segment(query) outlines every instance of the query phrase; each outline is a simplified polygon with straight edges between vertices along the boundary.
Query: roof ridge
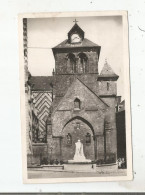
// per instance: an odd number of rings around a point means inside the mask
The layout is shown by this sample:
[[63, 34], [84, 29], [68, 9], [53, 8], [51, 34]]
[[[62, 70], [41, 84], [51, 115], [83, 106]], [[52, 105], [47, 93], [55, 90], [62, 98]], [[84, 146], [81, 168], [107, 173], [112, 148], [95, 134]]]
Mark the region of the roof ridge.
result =
[[[66, 94], [68, 91], [69, 90], [70, 90], [72, 86], [76, 81], [77, 80], [80, 82], [92, 92], [98, 99], [108, 107], [110, 106], [102, 100], [98, 95], [85, 84], [84, 83], [83, 81], [82, 81], [76, 76], [70, 86], [66, 89], [65, 93], [61, 99], [59, 101], [54, 109], [54, 111], [52, 108], [53, 112], [52, 111], [53, 115], [63, 100], [63, 98]], [[52, 102], [51, 107], [53, 107], [54, 102]], [[54, 100], [55, 102], [55, 99]]]
[[77, 27], [82, 31], [84, 32], [80, 26], [76, 23], [75, 23], [69, 31], [68, 34], [76, 27]]
[[82, 47], [102, 47], [97, 44], [86, 38], [85, 37], [81, 43], [73, 44], [69, 43], [68, 41], [70, 40], [66, 39], [51, 49], [56, 49], [59, 48], [57, 49], [62, 48], [70, 48], [79, 47], [77, 48]]
[[96, 96], [107, 106], [109, 107], [108, 104], [103, 101], [96, 93], [92, 90], [82, 81], [77, 77], [75, 78], [77, 79], [86, 87]]

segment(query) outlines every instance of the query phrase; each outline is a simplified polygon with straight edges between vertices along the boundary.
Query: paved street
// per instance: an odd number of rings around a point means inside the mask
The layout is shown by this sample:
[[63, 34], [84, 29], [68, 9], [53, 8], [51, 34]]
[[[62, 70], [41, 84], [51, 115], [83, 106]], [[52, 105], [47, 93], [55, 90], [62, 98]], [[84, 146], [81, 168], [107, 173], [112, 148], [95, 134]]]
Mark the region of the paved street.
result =
[[36, 178], [66, 178], [70, 177], [68, 178], [77, 177], [96, 177], [113, 176], [124, 176], [126, 175], [126, 171], [128, 170], [124, 169], [118, 169], [118, 171], [113, 173], [113, 171], [110, 176], [110, 173], [100, 172], [94, 172], [96, 173], [90, 172], [91, 173], [85, 172], [79, 172], [65, 171], [61, 172], [63, 171], [54, 171], [46, 170], [48, 171], [44, 170], [46, 171], [39, 170], [35, 171], [31, 170], [28, 170], [28, 177], [29, 179]]

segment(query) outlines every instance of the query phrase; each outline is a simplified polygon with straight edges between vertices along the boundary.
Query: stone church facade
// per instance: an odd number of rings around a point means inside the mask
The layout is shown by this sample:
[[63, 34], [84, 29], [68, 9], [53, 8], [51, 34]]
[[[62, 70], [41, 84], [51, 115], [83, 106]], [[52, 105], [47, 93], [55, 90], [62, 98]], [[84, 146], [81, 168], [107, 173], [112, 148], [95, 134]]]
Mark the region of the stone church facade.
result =
[[[43, 119], [43, 127], [42, 129], [45, 139], [43, 137], [33, 144], [33, 159], [34, 163], [38, 163], [39, 160], [46, 158], [49, 160], [56, 160], [66, 162], [73, 159], [75, 151], [75, 144], [79, 139], [83, 144], [84, 154], [86, 158], [94, 161], [101, 160], [107, 162], [116, 162], [117, 154], [117, 141], [116, 118], [115, 108], [117, 103], [117, 86], [116, 82], [119, 76], [115, 74], [111, 67], [106, 61], [100, 75], [98, 71], [98, 65], [101, 48], [102, 47], [85, 38], [85, 32], [81, 29], [76, 22], [68, 34], [68, 39], [64, 41], [52, 49], [55, 60], [55, 69], [52, 76], [44, 79], [43, 77], [36, 78], [32, 77], [30, 80], [32, 87], [32, 91], [37, 97], [37, 101], [39, 101], [39, 107], [45, 109], [44, 119], [41, 117], [40, 121]], [[47, 98], [43, 101], [39, 100], [39, 97], [43, 97], [47, 92]], [[47, 102], [47, 100], [51, 97], [52, 99]], [[43, 104], [41, 107], [41, 101]]]

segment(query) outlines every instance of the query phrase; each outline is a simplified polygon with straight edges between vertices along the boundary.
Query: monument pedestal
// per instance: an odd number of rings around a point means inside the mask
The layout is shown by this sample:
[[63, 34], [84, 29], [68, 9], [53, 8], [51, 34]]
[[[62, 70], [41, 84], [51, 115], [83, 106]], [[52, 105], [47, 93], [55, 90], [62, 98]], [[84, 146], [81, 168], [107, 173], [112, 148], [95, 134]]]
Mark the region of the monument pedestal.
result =
[[80, 172], [96, 172], [96, 165], [94, 164], [89, 164], [85, 163], [87, 164], [83, 163], [85, 164], [81, 163], [83, 164], [71, 163], [73, 164], [64, 164], [64, 169], [65, 171]]
[[80, 163], [89, 163], [90, 162], [91, 164], [91, 160], [87, 159], [83, 159], [79, 158], [79, 159], [68, 160], [68, 163], [75, 163], [73, 164]]
[[73, 160], [68, 160], [68, 163], [86, 163], [84, 162], [88, 163], [92, 161], [90, 160], [85, 158], [83, 150], [83, 145], [80, 141], [79, 139], [77, 143], [75, 143], [76, 147], [75, 154]]

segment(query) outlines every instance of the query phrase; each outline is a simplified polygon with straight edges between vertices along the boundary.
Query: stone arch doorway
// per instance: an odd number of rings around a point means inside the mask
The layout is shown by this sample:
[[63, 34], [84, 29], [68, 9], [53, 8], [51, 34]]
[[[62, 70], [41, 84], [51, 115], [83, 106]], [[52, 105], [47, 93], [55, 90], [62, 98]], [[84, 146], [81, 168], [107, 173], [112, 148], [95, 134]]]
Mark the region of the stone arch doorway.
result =
[[[85, 119], [81, 117], [77, 116], [70, 119], [64, 126], [62, 132], [62, 140], [61, 149], [62, 159], [65, 160], [72, 160], [74, 156], [75, 152], [75, 143], [80, 139], [83, 144], [83, 148], [85, 157], [90, 160], [94, 160], [95, 158], [95, 150], [94, 131], [92, 125]], [[69, 140], [70, 138], [71, 136], [71, 141]]]

